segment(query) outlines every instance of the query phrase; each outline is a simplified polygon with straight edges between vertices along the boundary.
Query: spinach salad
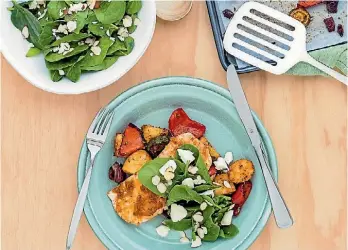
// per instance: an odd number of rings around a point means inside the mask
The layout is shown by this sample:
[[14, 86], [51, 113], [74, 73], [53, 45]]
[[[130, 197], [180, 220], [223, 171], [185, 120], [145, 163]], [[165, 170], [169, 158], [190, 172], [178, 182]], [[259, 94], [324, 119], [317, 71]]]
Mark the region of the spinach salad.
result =
[[131, 35], [136, 29], [140, 22], [138, 18], [138, 13], [142, 7], [142, 0], [113, 1], [79, 0], [52, 1], [38, 0], [19, 2], [13, 1], [13, 7], [8, 8], [11, 13], [11, 20], [14, 26], [21, 31], [23, 37], [30, 42], [30, 47], [26, 55], [28, 57], [36, 56], [43, 53], [47, 69], [49, 70], [52, 81], [57, 82], [66, 77], [73, 82], [77, 82], [80, 78], [81, 74], [87, 72], [92, 72], [104, 70], [110, 67], [117, 61], [119, 57], [130, 54], [134, 46], [134, 40]]

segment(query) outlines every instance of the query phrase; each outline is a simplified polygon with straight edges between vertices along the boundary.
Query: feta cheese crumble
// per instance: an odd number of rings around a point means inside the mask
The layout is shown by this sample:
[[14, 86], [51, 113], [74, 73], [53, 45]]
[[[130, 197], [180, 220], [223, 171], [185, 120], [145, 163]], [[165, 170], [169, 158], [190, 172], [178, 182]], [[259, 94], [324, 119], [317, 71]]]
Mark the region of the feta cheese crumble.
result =
[[233, 214], [233, 210], [230, 210], [226, 212], [223, 217], [221, 221], [221, 225], [226, 226], [227, 226], [231, 225], [232, 221]]
[[67, 24], [67, 28], [70, 33], [74, 31], [77, 27], [77, 22], [75, 21], [68, 21]]
[[189, 186], [187, 187], [194, 188], [194, 183], [192, 178], [187, 178], [182, 181], [182, 185]]
[[192, 216], [193, 220], [199, 223], [203, 222], [204, 218], [202, 214], [199, 212], [198, 212]]
[[229, 169], [224, 158], [220, 157], [215, 161], [214, 160], [214, 164], [217, 170], [224, 171], [228, 171]]
[[172, 204], [170, 207], [170, 215], [173, 222], [177, 222], [182, 220], [183, 219], [187, 216], [187, 211], [183, 206], [175, 204]]
[[152, 184], [156, 186], [160, 183], [160, 177], [157, 175], [156, 175], [152, 177]]
[[157, 227], [156, 230], [157, 234], [161, 236], [162, 237], [166, 237], [168, 234], [170, 230], [167, 226], [163, 225], [161, 225]]
[[188, 172], [192, 174], [196, 174], [198, 171], [198, 167], [194, 166], [189, 166], [188, 168]]
[[194, 153], [188, 150], [186, 150], [178, 149], [177, 151], [183, 163], [188, 164], [189, 164], [195, 160], [195, 158], [193, 154]]
[[98, 46], [93, 46], [91, 47], [91, 51], [92, 51], [94, 55], [100, 55], [101, 53], [101, 48]]
[[194, 181], [193, 179], [194, 184], [197, 185], [204, 184], [207, 182], [203, 179], [202, 178], [199, 174]]
[[159, 170], [159, 172], [163, 175], [164, 175], [167, 169], [171, 168], [173, 173], [174, 171], [175, 173], [175, 171], [177, 167], [176, 162], [174, 160], [170, 160], [164, 164]]
[[24, 38], [27, 39], [29, 36], [29, 31], [27, 26], [24, 26], [21, 32]]
[[123, 26], [127, 28], [132, 26], [132, 18], [130, 16], [127, 15], [123, 18], [122, 23], [123, 21]]
[[165, 193], [167, 188], [164, 184], [160, 182], [157, 186], [156, 186], [158, 191], [161, 193]]

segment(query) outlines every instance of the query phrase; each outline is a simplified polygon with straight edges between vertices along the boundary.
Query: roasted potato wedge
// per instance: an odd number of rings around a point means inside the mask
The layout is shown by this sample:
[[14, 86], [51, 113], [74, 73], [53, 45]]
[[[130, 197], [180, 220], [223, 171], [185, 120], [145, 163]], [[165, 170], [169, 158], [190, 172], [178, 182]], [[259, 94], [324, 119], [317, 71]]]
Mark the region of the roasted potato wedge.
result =
[[210, 154], [213, 160], [213, 161], [217, 159], [219, 156], [220, 158], [220, 155], [216, 150], [204, 136], [200, 138], [200, 141], [208, 147], [209, 151]]
[[221, 174], [217, 174], [215, 178], [214, 177], [214, 182], [215, 182], [222, 186], [214, 190], [215, 195], [224, 195], [233, 193], [236, 189], [234, 184], [231, 182], [227, 173], [223, 173]]
[[131, 123], [129, 123], [123, 134], [123, 137], [121, 145], [118, 154], [122, 157], [127, 157], [138, 150], [143, 149], [144, 149], [144, 145], [143, 140], [140, 129], [138, 127]]
[[122, 170], [126, 173], [130, 174], [134, 174], [138, 172], [143, 166], [145, 163], [152, 160], [151, 156], [144, 150], [139, 150], [129, 155], [131, 156], [128, 156], [124, 163]]
[[245, 182], [251, 179], [255, 171], [253, 164], [250, 160], [244, 159], [240, 159], [230, 164], [228, 173], [230, 181], [234, 183], [240, 183]]
[[122, 142], [123, 138], [123, 134], [121, 133], [117, 133], [115, 137], [114, 144], [114, 155], [118, 157], [120, 157], [119, 152]]
[[143, 125], [141, 128], [143, 135], [143, 137], [147, 144], [148, 143], [149, 143], [151, 139], [155, 138], [161, 135], [165, 135], [168, 136], [169, 134], [169, 130], [164, 128], [157, 127], [150, 125]]

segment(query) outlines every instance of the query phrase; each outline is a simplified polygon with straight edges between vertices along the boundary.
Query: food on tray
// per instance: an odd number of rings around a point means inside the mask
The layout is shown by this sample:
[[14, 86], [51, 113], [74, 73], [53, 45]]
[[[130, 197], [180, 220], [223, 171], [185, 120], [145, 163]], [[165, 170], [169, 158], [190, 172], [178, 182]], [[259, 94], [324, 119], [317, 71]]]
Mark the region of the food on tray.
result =
[[326, 6], [329, 13], [337, 13], [338, 9], [338, 1], [326, 1]]
[[224, 16], [225, 17], [229, 19], [232, 19], [234, 15], [234, 13], [229, 9], [224, 9], [226, 10], [222, 10], [224, 11], [222, 12]]
[[[232, 152], [226, 152], [222, 158], [204, 134], [206, 129], [204, 125], [191, 119], [181, 107], [173, 111], [169, 119], [169, 130], [151, 125], [142, 125], [141, 130], [133, 124], [129, 124], [123, 133], [116, 134], [115, 141], [115, 155], [119, 157], [126, 157], [124, 164], [116, 163], [109, 169], [109, 179], [120, 184], [107, 193], [117, 214], [128, 223], [138, 225], [162, 213], [167, 217], [155, 230], [162, 237], [166, 237], [170, 230], [180, 231], [180, 243], [191, 243], [191, 247], [199, 247], [203, 241], [216, 241], [219, 237], [227, 239], [232, 238], [238, 233], [238, 228], [232, 224], [233, 216], [237, 216], [240, 212], [251, 191], [251, 179], [255, 170], [252, 162], [246, 159], [234, 160]], [[190, 230], [192, 234], [191, 242], [186, 234], [184, 230]], [[129, 178], [124, 177], [126, 172]]]
[[306, 26], [308, 26], [311, 20], [311, 17], [307, 10], [301, 7], [294, 9], [289, 13], [290, 16], [299, 21]]
[[324, 18], [324, 22], [328, 31], [331, 32], [335, 31], [335, 22], [333, 18], [334, 17], [329, 17], [325, 19]]
[[304, 1], [299, 1], [298, 3], [298, 7], [301, 7], [306, 8], [314, 6], [323, 2], [322, 0], [313, 1], [303, 0]]
[[342, 24], [338, 24], [337, 29], [338, 34], [342, 37], [343, 37], [344, 33], [343, 25]]
[[70, 81], [77, 82], [81, 74], [85, 72], [91, 72], [104, 70], [110, 67], [117, 61], [119, 57], [130, 54], [134, 46], [134, 39], [129, 35], [135, 31], [140, 22], [137, 16], [142, 6], [142, 2], [138, 0], [122, 1], [98, 1], [94, 0], [68, 1], [57, 1], [33, 0], [31, 1], [12, 1], [14, 6], [10, 8], [11, 14], [11, 20], [14, 26], [21, 31], [23, 37], [30, 42], [30, 47], [26, 57], [36, 56], [41, 53], [44, 55], [46, 66], [50, 73], [52, 81], [59, 82], [65, 75]]

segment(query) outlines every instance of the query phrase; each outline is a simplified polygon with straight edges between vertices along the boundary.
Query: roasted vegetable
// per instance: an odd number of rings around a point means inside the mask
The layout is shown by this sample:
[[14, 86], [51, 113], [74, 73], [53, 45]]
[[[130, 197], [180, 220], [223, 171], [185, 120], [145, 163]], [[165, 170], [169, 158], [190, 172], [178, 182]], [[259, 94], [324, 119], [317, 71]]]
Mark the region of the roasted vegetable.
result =
[[335, 22], [333, 18], [334, 17], [329, 17], [323, 20], [328, 31], [331, 32], [335, 31]]
[[179, 109], [174, 110], [169, 119], [169, 128], [172, 134], [175, 136], [185, 133], [189, 133], [193, 134], [196, 138], [199, 138], [203, 136], [205, 132], [206, 128], [203, 124], [200, 123], [190, 119], [189, 117], [182, 108], [177, 108]]
[[229, 167], [229, 171], [228, 173], [230, 181], [234, 183], [241, 183], [250, 180], [253, 175], [255, 171], [253, 164], [250, 160], [245, 159], [241, 159], [232, 163]]
[[123, 134], [121, 133], [117, 133], [114, 140], [114, 155], [118, 157], [120, 156], [119, 153], [119, 152], [123, 138]]
[[217, 171], [217, 170], [214, 164], [209, 168], [208, 172], [212, 180], [215, 178]]
[[252, 183], [249, 181], [247, 181], [247, 182], [239, 184], [237, 187], [237, 189], [232, 195], [232, 201], [235, 205], [233, 209], [234, 213], [234, 216], [237, 216], [240, 212], [242, 207], [248, 198], [252, 188]]
[[338, 0], [334, 1], [326, 1], [326, 6], [329, 13], [337, 13], [338, 9]]
[[130, 174], [134, 174], [138, 172], [146, 162], [147, 162], [153, 159], [151, 157], [145, 150], [138, 150], [130, 155], [125, 161], [122, 169], [123, 169], [124, 172]]
[[140, 129], [138, 127], [131, 123], [129, 123], [129, 124], [125, 130], [123, 136], [122, 142], [118, 153], [121, 157], [126, 157], [133, 153], [134, 152], [141, 149], [144, 149], [144, 145]]
[[301, 7], [306, 8], [311, 7], [315, 5], [319, 4], [324, 1], [320, 0], [316, 0], [312, 1], [307, 0], [303, 0], [298, 2], [298, 7]]
[[161, 135], [164, 135], [169, 136], [169, 130], [164, 128], [157, 127], [150, 125], [143, 125], [141, 128], [143, 135], [144, 138], [147, 144], [150, 140], [157, 137]]
[[227, 173], [221, 173], [223, 174], [219, 174], [214, 178], [214, 182], [218, 183], [220, 186], [220, 187], [214, 190], [215, 195], [224, 195], [233, 193], [236, 189], [234, 185], [229, 179], [229, 177]]
[[220, 155], [216, 150], [204, 136], [200, 138], [200, 141], [206, 145], [208, 147], [209, 151], [210, 154], [214, 162], [219, 156], [220, 158]]
[[170, 137], [167, 135], [160, 135], [150, 140], [146, 147], [146, 149], [150, 154], [153, 158], [157, 157], [162, 151], [165, 147], [170, 141]]
[[114, 181], [115, 182], [119, 183], [123, 182], [126, 178], [126, 174], [125, 173], [122, 169], [122, 164], [115, 162], [109, 169], [108, 175], [110, 180]]
[[305, 9], [301, 7], [294, 9], [288, 14], [291, 16], [291, 17], [299, 21], [307, 27], [309, 24], [311, 20], [311, 17], [308, 11]]

